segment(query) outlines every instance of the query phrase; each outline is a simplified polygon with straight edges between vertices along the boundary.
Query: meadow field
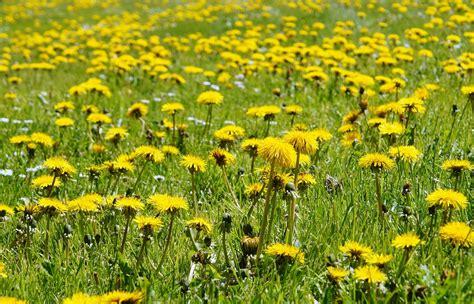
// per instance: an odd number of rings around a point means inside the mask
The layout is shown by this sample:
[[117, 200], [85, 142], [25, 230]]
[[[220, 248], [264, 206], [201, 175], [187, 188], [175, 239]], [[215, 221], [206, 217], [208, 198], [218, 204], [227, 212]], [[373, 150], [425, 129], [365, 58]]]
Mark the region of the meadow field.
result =
[[473, 303], [473, 214], [474, 38], [474, 1], [433, 0], [313, 0], [263, 1], [3, 0], [0, 9], [0, 304], [13, 303], [334, 303], [368, 302], [373, 303]]

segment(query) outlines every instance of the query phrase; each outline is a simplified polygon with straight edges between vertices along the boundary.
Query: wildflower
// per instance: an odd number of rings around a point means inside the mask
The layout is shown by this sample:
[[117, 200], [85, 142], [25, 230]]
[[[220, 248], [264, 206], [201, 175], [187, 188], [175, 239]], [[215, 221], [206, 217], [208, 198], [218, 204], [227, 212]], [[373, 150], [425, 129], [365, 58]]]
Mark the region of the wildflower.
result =
[[10, 143], [16, 145], [20, 145], [28, 143], [31, 141], [31, 137], [27, 135], [18, 135], [11, 137], [9, 140]]
[[401, 235], [398, 235], [392, 242], [392, 246], [399, 249], [404, 249], [408, 250], [416, 247], [416, 246], [424, 244], [425, 242], [420, 240], [420, 239], [416, 234], [412, 232], [411, 232], [406, 233]]
[[138, 199], [133, 197], [123, 197], [116, 200], [115, 206], [119, 209], [131, 210], [136, 211], [140, 210], [144, 208], [144, 204]]
[[74, 110], [75, 108], [73, 102], [69, 101], [62, 101], [55, 104], [54, 109], [56, 112], [63, 113], [67, 111], [68, 110]]
[[[6, 268], [4, 263], [2, 262], [0, 262], [0, 279], [3, 278], [7, 278], [7, 275], [5, 269]], [[0, 297], [0, 301], [2, 298], [3, 297]]]
[[385, 118], [371, 118], [373, 119], [369, 119], [367, 123], [368, 123], [369, 126], [373, 126], [378, 128], [380, 125], [387, 122]]
[[369, 153], [371, 154], [367, 154], [360, 158], [359, 162], [359, 166], [363, 168], [368, 168], [374, 170], [389, 170], [393, 168], [394, 166], [394, 161], [392, 160], [388, 157], [382, 154], [378, 153]]
[[346, 241], [344, 245], [339, 247], [339, 250], [348, 256], [358, 258], [366, 254], [368, 254], [372, 253], [372, 249], [370, 247], [366, 246], [354, 241]]
[[136, 292], [116, 291], [112, 291], [102, 296], [100, 300], [100, 303], [105, 303], [109, 304], [122, 303], [133, 304], [140, 303], [144, 297], [144, 294], [141, 292]]
[[419, 99], [415, 97], [409, 97], [407, 98], [403, 98], [398, 101], [403, 108], [406, 112], [417, 113], [423, 113], [427, 110], [423, 104], [423, 100]]
[[399, 158], [405, 161], [412, 162], [419, 160], [420, 156], [421, 156], [421, 152], [413, 146], [399, 146], [397, 147], [391, 147], [389, 150], [389, 155], [394, 158]]
[[98, 124], [110, 124], [112, 123], [112, 119], [108, 116], [106, 114], [98, 113], [92, 113], [88, 115], [87, 120], [89, 123]]
[[18, 299], [14, 297], [2, 296], [0, 296], [0, 303], [7, 304], [27, 304], [27, 302], [23, 300]]
[[301, 114], [303, 112], [303, 108], [301, 106], [297, 105], [289, 105], [285, 107], [285, 110], [286, 114], [293, 116], [295, 116]]
[[179, 210], [188, 210], [188, 205], [185, 199], [177, 196], [172, 196], [165, 194], [154, 194], [149, 199], [150, 204], [152, 204], [159, 213], [174, 213]]
[[66, 206], [62, 202], [57, 199], [51, 198], [41, 198], [38, 202], [38, 206], [41, 212], [49, 214], [66, 211]]
[[162, 105], [161, 110], [161, 111], [166, 113], [170, 115], [175, 115], [178, 111], [182, 111], [184, 110], [184, 106], [180, 103], [174, 102], [172, 103], [166, 103]]
[[36, 132], [31, 135], [31, 140], [32, 142], [40, 144], [46, 147], [52, 147], [54, 143], [54, 140], [47, 134], [39, 132]]
[[127, 115], [128, 117], [132, 117], [138, 119], [145, 116], [148, 112], [148, 108], [145, 104], [141, 103], [135, 103], [129, 107], [127, 111]]
[[386, 281], [388, 279], [386, 274], [381, 271], [378, 267], [369, 265], [365, 265], [367, 266], [362, 266], [355, 269], [354, 276], [357, 280], [367, 281], [368, 283], [373, 284], [382, 283]]
[[212, 231], [212, 224], [210, 223], [205, 219], [201, 217], [197, 217], [190, 220], [186, 221], [186, 226], [196, 229], [198, 231], [202, 231], [207, 234], [210, 234]]
[[381, 267], [393, 260], [393, 256], [391, 255], [387, 255], [372, 253], [367, 253], [369, 254], [365, 254], [362, 256], [366, 263], [371, 265], [375, 265], [379, 267]]
[[122, 127], [113, 127], [109, 129], [108, 129], [105, 136], [105, 140], [109, 141], [115, 144], [122, 140], [126, 137], [128, 136], [128, 132], [126, 128]]
[[214, 91], [207, 91], [200, 94], [197, 99], [198, 104], [209, 105], [216, 105], [221, 104], [224, 98], [224, 97], [221, 93]]
[[379, 125], [378, 128], [381, 135], [398, 135], [403, 133], [405, 129], [403, 125], [397, 122], [392, 123], [386, 122]]
[[179, 149], [174, 146], [169, 145], [165, 145], [161, 147], [161, 151], [166, 155], [178, 155], [180, 154]]
[[130, 160], [134, 160], [139, 157], [144, 157], [147, 161], [151, 161], [157, 164], [162, 162], [164, 160], [164, 156], [162, 152], [159, 149], [152, 146], [141, 146], [139, 147], [138, 147], [132, 152], [130, 156]]
[[43, 164], [43, 167], [49, 169], [53, 172], [54, 176], [59, 176], [63, 177], [66, 176], [70, 176], [76, 172], [77, 171], [67, 160], [62, 157], [58, 156], [54, 157], [52, 157], [47, 159]]
[[74, 125], [74, 120], [73, 120], [69, 118], [63, 117], [65, 118], [60, 118], [55, 121], [55, 124], [59, 127], [66, 127]]
[[4, 204], [0, 204], [0, 218], [3, 218], [10, 215], [13, 215], [14, 211], [14, 209]]
[[316, 152], [318, 145], [315, 137], [313, 132], [294, 131], [290, 131], [282, 138], [287, 142], [293, 146], [297, 153], [312, 154]]
[[97, 212], [100, 204], [103, 198], [99, 195], [94, 193], [92, 194], [87, 194], [72, 200], [71, 200], [67, 203], [67, 207], [69, 211], [78, 212]]
[[181, 161], [181, 165], [187, 168], [192, 174], [195, 173], [204, 172], [206, 169], [206, 164], [204, 160], [197, 156], [191, 155], [185, 155]]
[[225, 150], [218, 148], [213, 150], [212, 150], [209, 155], [209, 159], [214, 160], [218, 166], [223, 167], [221, 166], [226, 166], [234, 162], [235, 162], [235, 157], [230, 153]]
[[[42, 175], [38, 177], [34, 179], [33, 179], [31, 183], [33, 188], [42, 189], [51, 187], [53, 184], [54, 176], [48, 175]], [[54, 180], [54, 187], [58, 187], [61, 185], [61, 181], [60, 180], [56, 180], [55, 182]]]
[[296, 261], [301, 264], [304, 264], [304, 253], [299, 249], [293, 246], [286, 244], [276, 243], [272, 245], [271, 245], [267, 248], [265, 252], [270, 255], [275, 256], [282, 262]]
[[335, 267], [331, 266], [330, 265], [327, 269], [329, 278], [334, 282], [339, 282], [341, 281], [349, 275], [350, 273], [349, 271], [342, 268]]
[[294, 149], [291, 145], [279, 138], [267, 137], [260, 142], [258, 149], [258, 155], [260, 156], [270, 163], [284, 167], [292, 167], [296, 160], [296, 153]]
[[467, 207], [468, 201], [466, 197], [462, 193], [449, 189], [439, 189], [429, 194], [426, 198], [429, 207], [440, 207], [446, 210], [451, 209], [457, 209], [455, 210], [463, 209]]
[[447, 160], [442, 163], [442, 166], [441, 166], [443, 170], [449, 171], [455, 175], [459, 174], [464, 170], [469, 170], [472, 168], [469, 160]]
[[63, 304], [97, 304], [101, 303], [101, 296], [92, 296], [82, 293], [76, 293], [69, 297], [65, 299], [64, 298]]
[[453, 246], [458, 246], [466, 248], [470, 248], [474, 242], [474, 234], [470, 226], [465, 223], [461, 222], [449, 222], [441, 227], [439, 233], [442, 240], [450, 241]]

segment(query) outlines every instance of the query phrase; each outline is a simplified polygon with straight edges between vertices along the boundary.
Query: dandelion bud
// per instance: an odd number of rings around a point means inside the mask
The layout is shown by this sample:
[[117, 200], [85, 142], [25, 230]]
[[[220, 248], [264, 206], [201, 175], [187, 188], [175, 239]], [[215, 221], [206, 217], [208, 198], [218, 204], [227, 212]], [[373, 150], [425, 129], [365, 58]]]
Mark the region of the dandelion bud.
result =
[[272, 92], [275, 96], [279, 97], [281, 96], [281, 92], [280, 88], [274, 88], [273, 90], [272, 88]]
[[243, 228], [243, 231], [244, 235], [252, 237], [255, 235], [253, 228], [250, 224], [246, 223], [248, 224], [244, 224], [242, 230]]
[[290, 182], [286, 184], [285, 187], [285, 191], [288, 192], [292, 192], [296, 191], [296, 189], [294, 183]]
[[238, 176], [241, 177], [245, 174], [245, 169], [241, 167], [239, 167], [238, 172]]
[[232, 217], [230, 213], [225, 213], [222, 219], [223, 229], [227, 232], [229, 232], [231, 228], [232, 221]]
[[72, 227], [68, 224], [66, 224], [63, 229], [63, 233], [65, 237], [69, 237], [71, 236], [73, 231]]
[[84, 242], [87, 246], [91, 247], [92, 245], [92, 238], [90, 234], [86, 234], [84, 237]]
[[209, 236], [205, 236], [203, 240], [204, 244], [206, 247], [210, 247], [212, 244], [212, 238]]
[[187, 279], [182, 279], [180, 282], [180, 287], [181, 287], [180, 289], [182, 293], [187, 293], [189, 290], [189, 283]]
[[259, 241], [258, 235], [257, 237], [244, 236], [241, 240], [241, 248], [244, 255], [255, 255], [257, 252]]
[[459, 111], [459, 110], [456, 104], [455, 103], [452, 107], [452, 111], [451, 114], [452, 116], [456, 116], [456, 115]]
[[97, 245], [98, 244], [99, 244], [101, 240], [101, 236], [98, 234], [96, 234], [94, 238]]
[[387, 207], [385, 204], [382, 204], [382, 207], [383, 213], [387, 213], [388, 212], [388, 208]]
[[408, 183], [407, 183], [403, 186], [402, 195], [404, 196], [408, 195], [411, 191], [411, 185]]
[[408, 217], [413, 214], [413, 210], [410, 207], [406, 206], [402, 209], [404, 210], [402, 211], [404, 216], [407, 217]]

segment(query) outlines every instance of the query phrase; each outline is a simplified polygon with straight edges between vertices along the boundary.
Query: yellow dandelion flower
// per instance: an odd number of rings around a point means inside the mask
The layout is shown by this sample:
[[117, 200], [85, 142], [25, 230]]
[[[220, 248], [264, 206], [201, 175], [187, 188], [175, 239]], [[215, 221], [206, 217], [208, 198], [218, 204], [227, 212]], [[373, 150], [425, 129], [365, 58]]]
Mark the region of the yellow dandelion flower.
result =
[[177, 147], [169, 145], [165, 145], [161, 147], [162, 152], [166, 155], [179, 155], [180, 153], [179, 149]]
[[363, 259], [365, 260], [367, 264], [379, 266], [380, 267], [388, 263], [392, 260], [393, 260], [393, 256], [391, 255], [386, 255], [373, 253], [370, 253], [362, 255]]
[[46, 147], [52, 147], [54, 144], [54, 140], [47, 134], [39, 132], [36, 132], [31, 135], [31, 141], [35, 143], [41, 144]]
[[276, 243], [269, 246], [268, 247], [265, 251], [268, 255], [276, 256], [280, 259], [287, 260], [294, 260], [301, 264], [304, 264], [304, 253], [299, 249], [291, 245], [278, 243]]
[[317, 141], [321, 142], [330, 140], [333, 137], [331, 133], [325, 129], [321, 128], [319, 128], [309, 131], [314, 134], [313, 135]]
[[156, 217], [148, 216], [137, 216], [134, 220], [134, 221], [138, 226], [140, 230], [148, 230], [155, 231], [159, 229], [163, 226], [163, 223], [161, 219]]
[[342, 268], [330, 266], [328, 268], [327, 266], [328, 275], [331, 280], [335, 282], [339, 282], [341, 281], [348, 276], [349, 276], [350, 272], [349, 271]]
[[160, 214], [165, 212], [170, 213], [175, 212], [179, 210], [188, 210], [188, 204], [184, 198], [176, 196], [172, 196], [165, 194], [155, 194], [149, 198], [149, 201], [155, 208]]
[[205, 219], [201, 217], [197, 217], [190, 220], [186, 221], [186, 226], [196, 229], [198, 231], [202, 231], [207, 234], [209, 234], [211, 233], [213, 228], [211, 223]]
[[383, 283], [384, 282], [388, 279], [386, 274], [381, 271], [378, 267], [370, 265], [365, 265], [367, 266], [361, 266], [355, 269], [354, 276], [355, 279], [363, 281], [366, 281], [371, 284]]
[[375, 170], [389, 170], [393, 168], [395, 164], [393, 160], [390, 159], [390, 158], [383, 154], [377, 153], [369, 153], [360, 158], [359, 162], [359, 166], [363, 168], [367, 168]]
[[258, 148], [258, 155], [260, 156], [270, 163], [284, 167], [291, 167], [295, 164], [296, 160], [296, 153], [292, 145], [279, 138], [269, 137], [262, 140]]
[[192, 174], [196, 173], [203, 172], [206, 170], [206, 164], [204, 160], [197, 156], [193, 155], [184, 155], [182, 159], [180, 163], [181, 163], [181, 165], [188, 169]]
[[145, 205], [138, 198], [132, 197], [123, 197], [116, 199], [115, 206], [119, 209], [132, 210], [137, 211], [143, 209]]
[[285, 107], [285, 113], [293, 116], [301, 114], [303, 112], [303, 108], [301, 106], [297, 105], [289, 105]]
[[59, 127], [66, 127], [74, 125], [74, 120], [70, 118], [64, 117], [62, 118], [58, 118], [55, 122], [55, 124]]
[[171, 103], [166, 103], [162, 105], [161, 110], [161, 111], [170, 115], [175, 115], [177, 112], [182, 111], [184, 110], [184, 106], [180, 103], [175, 102]]
[[421, 245], [425, 243], [424, 241], [420, 240], [420, 239], [416, 234], [412, 232], [411, 232], [406, 233], [401, 235], [398, 235], [392, 242], [392, 246], [399, 249], [406, 249], [406, 250], [414, 248], [419, 245]]
[[419, 160], [421, 156], [421, 153], [416, 147], [412, 146], [399, 146], [397, 147], [391, 147], [389, 150], [389, 155], [394, 158], [398, 158], [408, 162], [413, 162]]
[[[31, 183], [33, 188], [37, 189], [41, 189], [50, 187], [52, 186], [54, 177], [49, 175], [42, 175], [38, 177], [33, 179]], [[58, 187], [61, 185], [61, 181], [58, 179], [57, 178], [54, 182], [54, 187]]]
[[100, 300], [102, 304], [116, 304], [120, 303], [133, 304], [139, 303], [143, 300], [144, 296], [145, 295], [141, 292], [136, 292], [116, 291], [112, 291], [102, 296]]
[[440, 207], [444, 209], [454, 209], [458, 210], [467, 208], [468, 202], [467, 198], [461, 193], [454, 190], [448, 189], [439, 189], [429, 194], [426, 198], [429, 207], [434, 207], [432, 206]]
[[367, 254], [372, 253], [372, 249], [368, 246], [366, 246], [354, 241], [346, 241], [344, 245], [339, 247], [339, 250], [344, 254], [351, 257], [359, 257], [365, 254]]
[[160, 163], [165, 159], [164, 155], [158, 148], [151, 146], [142, 146], [138, 147], [132, 152], [130, 156], [130, 160], [134, 160], [139, 157], [144, 157], [146, 160], [151, 161], [155, 163]]
[[380, 124], [378, 127], [378, 129], [381, 135], [397, 135], [402, 134], [405, 130], [404, 126], [401, 124], [397, 122], [389, 123], [391, 122], [387, 122]]
[[66, 205], [59, 200], [54, 198], [41, 198], [38, 202], [38, 206], [40, 210], [41, 211], [46, 213], [53, 212], [62, 212], [67, 210], [67, 209]]
[[126, 128], [122, 127], [113, 127], [109, 129], [108, 129], [105, 136], [105, 140], [110, 141], [114, 143], [116, 143], [122, 140], [126, 137], [128, 136], [128, 132]]
[[110, 124], [112, 123], [112, 119], [108, 116], [106, 114], [98, 113], [92, 113], [88, 115], [87, 120], [89, 123], [98, 124]]
[[27, 302], [23, 300], [15, 298], [16, 297], [0, 296], [0, 303], [5, 304], [27, 304]]
[[461, 172], [465, 170], [470, 170], [472, 167], [469, 160], [447, 160], [442, 163], [442, 166], [441, 166], [443, 170], [449, 171], [455, 174], [459, 174]]
[[224, 98], [224, 96], [220, 93], [216, 91], [207, 91], [202, 93], [198, 96], [197, 101], [198, 104], [207, 105], [217, 105], [222, 103]]
[[287, 142], [292, 145], [295, 150], [300, 153], [307, 154], [314, 154], [318, 148], [318, 144], [315, 137], [313, 132], [295, 131], [290, 131], [282, 138]]
[[102, 197], [99, 195], [94, 193], [92, 194], [87, 194], [70, 201], [67, 203], [67, 207], [69, 211], [78, 212], [82, 211], [83, 212], [97, 212], [98, 210], [99, 205], [102, 201]]
[[44, 160], [43, 167], [44, 167], [52, 171], [55, 175], [60, 176], [69, 176], [73, 174], [77, 171], [66, 159], [60, 156], [59, 156], [48, 158], [45, 162]]
[[474, 233], [470, 226], [465, 223], [461, 222], [451, 222], [441, 227], [439, 233], [442, 240], [450, 241], [454, 246], [458, 246], [466, 248], [470, 248], [474, 243]]
[[17, 145], [21, 145], [27, 143], [29, 143], [31, 141], [31, 137], [27, 135], [18, 135], [11, 137], [9, 140], [11, 144]]
[[4, 204], [0, 204], [0, 217], [4, 217], [8, 215], [13, 215], [14, 211], [14, 209]]
[[128, 117], [139, 118], [146, 116], [148, 112], [148, 108], [145, 104], [141, 103], [135, 103], [129, 107], [127, 111], [127, 115]]
[[221, 167], [226, 166], [235, 162], [235, 157], [230, 153], [220, 148], [216, 148], [210, 152], [209, 157], [210, 160], [214, 160], [217, 165]]

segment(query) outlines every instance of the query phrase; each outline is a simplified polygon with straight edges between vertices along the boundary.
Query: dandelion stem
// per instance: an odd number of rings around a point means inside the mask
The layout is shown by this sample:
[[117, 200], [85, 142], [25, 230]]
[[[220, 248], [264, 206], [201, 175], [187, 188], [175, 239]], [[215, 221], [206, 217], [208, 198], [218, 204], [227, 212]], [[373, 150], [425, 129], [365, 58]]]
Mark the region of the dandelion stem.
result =
[[172, 145], [174, 145], [175, 141], [176, 125], [176, 119], [175, 114], [172, 114], [172, 125], [173, 123], [172, 132]]
[[128, 232], [129, 226], [131, 219], [131, 214], [130, 212], [126, 212], [126, 223], [123, 238], [120, 251], [123, 254], [125, 246], [126, 239]]
[[[295, 224], [295, 216], [296, 202], [296, 198], [297, 197], [293, 196], [291, 198], [288, 215], [287, 231], [288, 233], [287, 238], [287, 242], [288, 244], [292, 244], [294, 228]], [[297, 190], [297, 186], [299, 171], [300, 153], [301, 152], [297, 151], [296, 161], [296, 165], [294, 171], [294, 185]]]
[[131, 193], [134, 193], [135, 190], [138, 185], [145, 170], [147, 162], [144, 162], [139, 172], [136, 180], [132, 188]]
[[223, 249], [224, 253], [225, 261], [227, 267], [230, 268], [230, 263], [228, 253], [226, 241], [226, 230], [224, 227], [222, 230], [222, 235]]
[[196, 215], [198, 210], [197, 209], [197, 199], [196, 188], [195, 177], [194, 173], [191, 173], [192, 192], [193, 203], [193, 207], [194, 215]]
[[45, 258], [49, 259], [49, 234], [51, 219], [51, 215], [48, 215], [47, 219], [45, 235], [45, 255], [44, 253]]
[[57, 177], [57, 176], [54, 172], [53, 177], [53, 179], [51, 184], [50, 187], [47, 197], [51, 197], [53, 189], [54, 189], [55, 182]]
[[257, 249], [256, 260], [257, 265], [264, 245], [264, 238], [266, 231], [270, 206], [271, 193], [273, 189], [273, 180], [275, 172], [275, 162], [274, 160], [271, 164], [269, 178], [267, 191], [265, 200], [263, 217], [261, 223], [259, 237], [259, 241]]
[[172, 233], [172, 229], [175, 217], [174, 212], [171, 216], [169, 227], [169, 228], [165, 245], [161, 259], [156, 270], [156, 271], [160, 271], [161, 268], [163, 264], [169, 247], [171, 240]]
[[221, 166], [223, 175], [223, 178], [227, 188], [231, 195], [233, 200], [234, 200], [235, 205], [240, 211], [240, 205], [238, 200], [228, 180], [227, 174], [226, 171], [225, 166]]
[[376, 172], [375, 175], [376, 190], [377, 202], [380, 218], [383, 222], [383, 208], [382, 204], [381, 187], [380, 176], [378, 172]]
[[148, 237], [146, 234], [143, 238], [143, 241], [140, 250], [137, 260], [136, 268], [138, 272], [140, 269], [140, 267], [143, 260], [143, 255], [145, 251], [147, 242], [148, 241]]

